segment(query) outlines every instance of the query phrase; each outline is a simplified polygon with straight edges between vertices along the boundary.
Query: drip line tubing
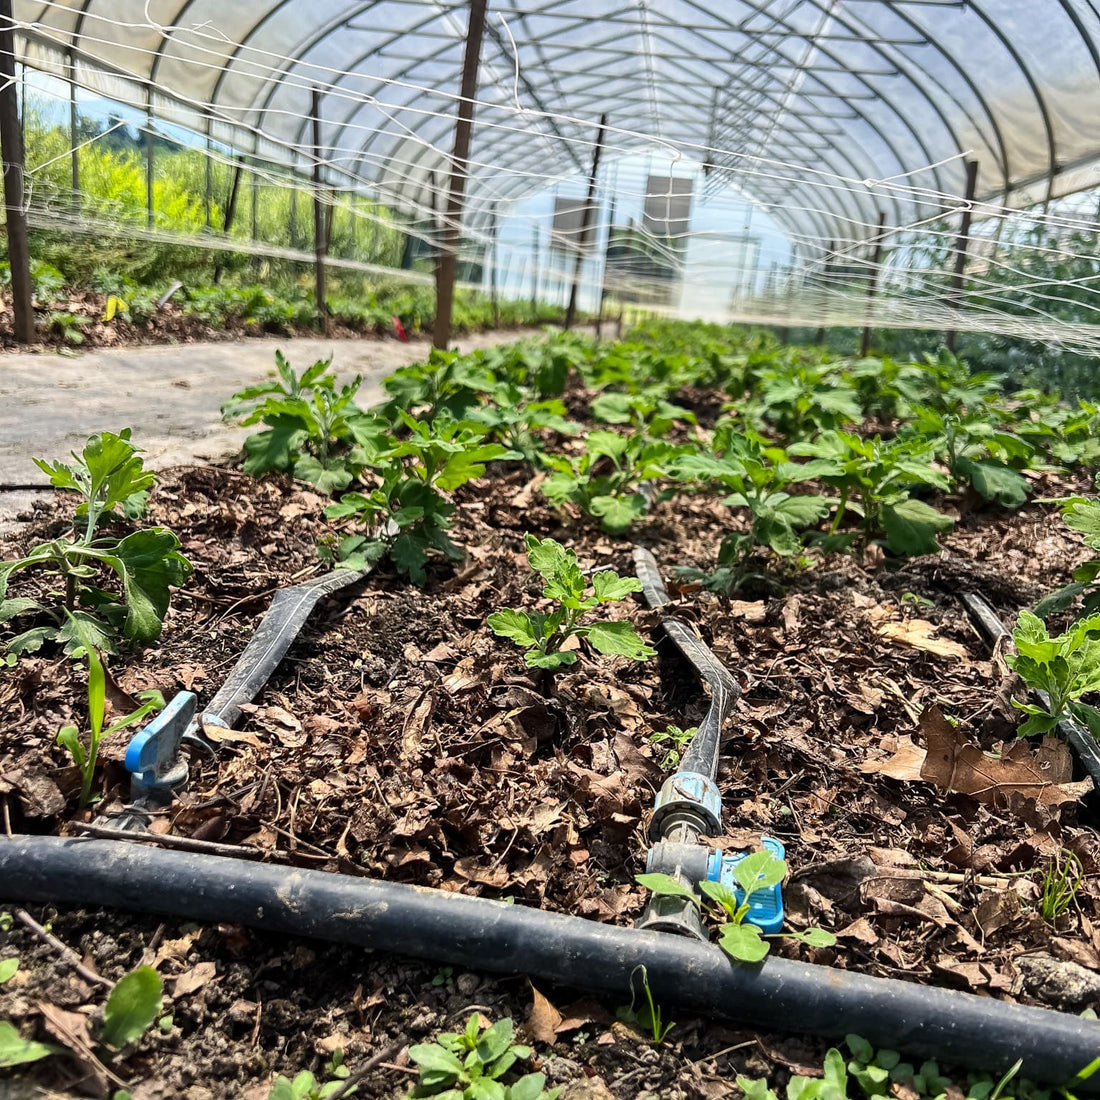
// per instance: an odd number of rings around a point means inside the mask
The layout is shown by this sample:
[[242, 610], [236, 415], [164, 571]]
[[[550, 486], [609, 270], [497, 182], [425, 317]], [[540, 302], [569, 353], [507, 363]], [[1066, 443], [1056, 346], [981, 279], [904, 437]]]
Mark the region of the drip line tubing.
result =
[[[662, 615], [661, 624], [666, 634], [698, 672], [711, 691], [710, 706], [696, 734], [682, 756], [680, 770], [700, 773], [713, 780], [716, 774], [722, 727], [726, 717], [740, 693], [740, 687], [733, 677], [701, 639], [695, 629], [679, 618]], [[644, 597], [651, 608], [660, 611], [671, 602], [660, 575], [658, 564], [652, 553], [644, 547], [636, 546], [634, 552], [636, 575], [641, 583]]]
[[[0, 898], [10, 901], [104, 906], [207, 922], [237, 922], [269, 931], [311, 937], [501, 973], [517, 974], [627, 997], [634, 968], [645, 964], [655, 1001], [695, 1013], [721, 1016], [755, 1028], [802, 1032], [832, 1038], [855, 1032], [876, 1046], [1000, 1073], [1020, 1059], [1024, 1076], [1043, 1081], [1067, 1082], [1100, 1051], [1100, 1024], [1072, 1015], [773, 957], [758, 966], [734, 963], [716, 946], [665, 934], [628, 929], [497, 901], [307, 869], [289, 869], [210, 855], [165, 850], [115, 840], [16, 836], [0, 839]], [[1080, 1086], [1081, 1092], [1095, 1092], [1100, 1086], [1100, 1074]]]
[[[973, 624], [991, 650], [1002, 640], [1011, 641], [1011, 634], [990, 604], [979, 593], [963, 593], [960, 598]], [[1057, 728], [1068, 743], [1093, 781], [1095, 791], [1100, 791], [1100, 746], [1090, 732], [1072, 719], [1060, 721]], [[1043, 706], [1049, 709], [1050, 699], [1046, 692], [1035, 688], [1031, 693], [1038, 698]]]

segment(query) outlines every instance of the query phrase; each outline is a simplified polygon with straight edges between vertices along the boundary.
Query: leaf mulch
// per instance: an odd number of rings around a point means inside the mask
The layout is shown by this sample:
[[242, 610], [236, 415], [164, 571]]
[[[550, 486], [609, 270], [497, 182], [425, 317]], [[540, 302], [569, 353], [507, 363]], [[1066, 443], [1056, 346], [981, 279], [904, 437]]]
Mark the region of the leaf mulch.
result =
[[[676, 596], [675, 613], [694, 622], [744, 689], [726, 730], [720, 773], [728, 847], [745, 847], [765, 832], [784, 841], [792, 874], [784, 892], [792, 925], [822, 925], [838, 934], [835, 948], [779, 947], [780, 952], [824, 964], [1077, 1011], [1100, 1004], [1100, 858], [1090, 797], [1060, 746], [1015, 747], [1014, 677], [968, 625], [957, 595], [981, 590], [1006, 620], [1064, 581], [1083, 554], [1050, 505], [1029, 504], [1014, 516], [952, 498], [958, 524], [936, 556], [892, 564], [870, 555], [834, 556], [774, 575], [765, 589], [730, 599], [673, 586], [671, 565], [710, 565], [731, 515], [711, 500], [684, 496], [660, 504], [633, 536], [653, 549]], [[665, 642], [647, 664], [586, 655], [547, 683], [484, 624], [489, 611], [534, 604], [540, 593], [521, 551], [525, 531], [574, 545], [583, 567], [631, 572], [631, 544], [545, 506], [529, 470], [502, 466], [460, 492], [454, 533], [469, 555], [455, 570], [440, 566], [423, 592], [380, 569], [354, 588], [324, 602], [214, 762], [194, 760], [190, 788], [154, 829], [263, 850], [267, 859], [492, 897], [625, 925], [641, 912], [646, 823], [667, 750], [648, 735], [701, 720], [707, 700], [689, 668]], [[566, 1097], [735, 1097], [738, 1072], [781, 1083], [787, 1068], [810, 1073], [825, 1045], [685, 1019], [655, 1051], [614, 1018], [614, 1005], [573, 990], [533, 989], [524, 978], [504, 979], [225, 926], [203, 927], [105, 911], [65, 909], [54, 914], [53, 931], [112, 980], [145, 958], [164, 975], [174, 1024], [116, 1068], [141, 1097], [265, 1097], [272, 1073], [318, 1068], [339, 1047], [351, 1066], [394, 1046], [359, 1095], [402, 1096], [413, 1080], [404, 1047], [459, 1024], [470, 1011], [522, 1021], [552, 1082], [567, 1083]], [[317, 541], [332, 537], [318, 495], [285, 479], [257, 483], [234, 470], [197, 465], [168, 471], [153, 499], [150, 519], [175, 529], [196, 569], [155, 648], [110, 661], [121, 691], [192, 689], [208, 700], [229, 672], [275, 589], [317, 572]], [[58, 657], [32, 657], [0, 678], [0, 797], [3, 827], [12, 832], [65, 832], [76, 819], [74, 778], [53, 738], [61, 724], [82, 719], [81, 682]], [[50, 1038], [49, 1006], [84, 1013], [102, 998], [17, 921], [0, 950], [23, 958], [21, 974], [0, 988], [0, 1014]], [[1088, 877], [1055, 928], [1037, 914], [1043, 870], [1065, 851], [1076, 853]], [[60, 1091], [95, 1077], [76, 1059], [50, 1058], [24, 1076]], [[0, 553], [64, 527], [67, 504], [32, 513], [24, 531]], [[120, 804], [125, 735], [105, 748], [106, 808]], [[629, 601], [614, 612], [634, 618], [644, 636], [659, 637], [657, 615]], [[1046, 474], [1036, 495], [1058, 495], [1088, 483]], [[1006, 741], [1000, 760], [984, 754]]]

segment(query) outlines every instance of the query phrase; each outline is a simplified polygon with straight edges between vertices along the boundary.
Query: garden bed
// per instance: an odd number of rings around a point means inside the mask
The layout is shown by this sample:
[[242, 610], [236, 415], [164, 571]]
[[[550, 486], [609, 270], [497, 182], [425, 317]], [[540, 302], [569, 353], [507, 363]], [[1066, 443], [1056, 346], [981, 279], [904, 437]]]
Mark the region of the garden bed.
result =
[[[269, 860], [469, 893], [628, 926], [641, 912], [647, 817], [676, 745], [652, 734], [698, 725], [708, 702], [692, 671], [660, 635], [658, 616], [636, 601], [614, 605], [659, 652], [646, 663], [583, 653], [578, 663], [547, 678], [485, 624], [491, 611], [536, 604], [542, 584], [525, 564], [524, 534], [552, 537], [575, 548], [581, 567], [631, 573], [635, 542], [652, 549], [675, 596], [675, 614], [694, 623], [743, 688], [725, 732], [718, 778], [724, 809], [723, 849], [744, 848], [764, 833], [782, 839], [792, 874], [784, 890], [791, 925], [830, 928], [837, 945], [821, 949], [779, 941], [776, 952], [827, 965], [1077, 1011], [1097, 1002], [1097, 987], [1059, 985], [1059, 967], [1020, 963], [1029, 952], [1100, 970], [1100, 886], [1094, 818], [1076, 787], [1065, 799], [1007, 788], [971, 796], [919, 778], [922, 747], [1014, 742], [1020, 684], [968, 625], [958, 594], [980, 590], [1007, 622], [1065, 580], [1084, 553], [1049, 505], [1031, 503], [1009, 514], [968, 493], [939, 501], [957, 521], [936, 555], [884, 562], [881, 549], [792, 559], [762, 585], [725, 597], [673, 582], [671, 566], [711, 564], [730, 509], [686, 492], [662, 501], [625, 537], [610, 535], [569, 508], [549, 508], [529, 467], [500, 462], [458, 491], [454, 529], [468, 556], [453, 568], [434, 560], [422, 589], [380, 566], [363, 581], [324, 602], [214, 762], [194, 758], [190, 788], [154, 825], [154, 831], [260, 849]], [[265, 1096], [269, 1072], [319, 1067], [325, 1053], [342, 1048], [351, 1067], [395, 1042], [397, 1049], [359, 1095], [400, 1095], [413, 1079], [401, 1049], [468, 1015], [528, 1017], [552, 1081], [574, 1081], [570, 1095], [600, 1097], [593, 1073], [618, 1097], [734, 1097], [737, 1072], [781, 1082], [785, 1070], [819, 1067], [823, 1047], [685, 1019], [656, 1050], [614, 1020], [614, 1006], [548, 988], [561, 1020], [520, 980], [495, 979], [228, 927], [204, 928], [106, 912], [62, 911], [52, 928], [112, 979], [142, 959], [157, 961], [172, 1000], [173, 1028], [145, 1040], [123, 1075], [147, 1080], [133, 1096]], [[195, 571], [175, 599], [158, 645], [110, 661], [119, 692], [194, 690], [207, 700], [225, 678], [276, 589], [318, 572], [317, 544], [337, 537], [319, 493], [282, 475], [258, 482], [229, 467], [181, 467], [163, 473], [148, 518], [176, 532]], [[0, 798], [7, 832], [67, 832], [91, 814], [73, 810], [79, 781], [54, 739], [61, 724], [82, 722], [83, 686], [64, 657], [28, 655], [0, 678]], [[0, 986], [0, 1016], [19, 1021], [41, 1014], [40, 1001], [71, 1011], [92, 1002], [91, 989], [18, 925], [8, 940], [26, 967], [19, 984]], [[1087, 874], [1072, 907], [1053, 924], [1038, 915], [1044, 872], [1070, 851]], [[69, 504], [38, 505], [20, 536], [0, 549], [5, 558], [68, 527]], [[105, 746], [102, 813], [125, 797], [124, 733]], [[1089, 491], [1085, 474], [1029, 474], [1037, 497]], [[79, 1072], [57, 1058], [35, 1066], [34, 1079], [60, 1087]], [[703, 391], [681, 396], [706, 421], [719, 399]], [[566, 402], [576, 414], [590, 403], [575, 381]]]

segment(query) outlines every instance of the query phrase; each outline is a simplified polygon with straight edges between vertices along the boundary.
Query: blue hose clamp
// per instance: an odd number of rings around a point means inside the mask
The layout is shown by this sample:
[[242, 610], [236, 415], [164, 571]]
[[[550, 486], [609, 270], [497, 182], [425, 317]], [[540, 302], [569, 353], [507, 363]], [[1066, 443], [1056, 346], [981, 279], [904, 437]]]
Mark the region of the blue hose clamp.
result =
[[[749, 908], [745, 919], [758, 927], [766, 934], [775, 934], [781, 931], [784, 920], [781, 884], [777, 884], [755, 892], [749, 897]], [[735, 868], [751, 853], [745, 852], [724, 855], [720, 851], [712, 850], [709, 857], [707, 879], [714, 882], [719, 882], [735, 892], [739, 903], [743, 902], [744, 892], [735, 879]], [[785, 848], [779, 840], [765, 836], [762, 840], [763, 847], [779, 860], [785, 858]]]
[[690, 771], [679, 771], [666, 780], [657, 796], [649, 829], [649, 838], [655, 842], [664, 838], [667, 827], [671, 827], [677, 818], [683, 818], [691, 823], [705, 835], [718, 835], [721, 831], [721, 795], [715, 783], [705, 775]]

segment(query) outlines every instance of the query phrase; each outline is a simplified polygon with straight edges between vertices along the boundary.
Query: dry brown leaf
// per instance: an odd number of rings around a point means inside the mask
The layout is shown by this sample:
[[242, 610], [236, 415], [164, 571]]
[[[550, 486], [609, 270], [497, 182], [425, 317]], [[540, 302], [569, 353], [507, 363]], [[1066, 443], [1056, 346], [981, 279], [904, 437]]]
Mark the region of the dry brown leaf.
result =
[[483, 867], [476, 856], [467, 856], [455, 861], [454, 869], [457, 874], [468, 881], [496, 888], [500, 888], [509, 884], [513, 877], [507, 869], [501, 865]]
[[1090, 780], [1074, 783], [1069, 781], [1072, 774], [1072, 758], [1066, 745], [1055, 738], [1047, 737], [1035, 753], [1024, 740], [1008, 744], [999, 758], [987, 754], [978, 746], [967, 742], [962, 731], [949, 722], [935, 705], [921, 714], [920, 727], [928, 746], [926, 760], [921, 769], [921, 778], [934, 782], [943, 789], [968, 794], [984, 803], [1006, 805], [1010, 795], [1017, 794], [1044, 806], [1055, 806], [1068, 801], [1076, 801], [1093, 788]]
[[766, 609], [764, 601], [748, 601], [731, 600], [728, 605], [728, 615], [734, 619], [742, 619], [750, 623], [763, 623], [766, 619]]
[[429, 724], [434, 706], [434, 700], [431, 692], [426, 691], [406, 709], [402, 736], [402, 754], [407, 756], [415, 753], [418, 749]]
[[975, 910], [975, 920], [983, 936], [990, 936], [999, 929], [1016, 921], [1021, 914], [1021, 904], [1019, 896], [1013, 890], [1002, 890], [985, 893]]
[[232, 730], [220, 725], [203, 721], [202, 728], [204, 736], [215, 743], [244, 743], [258, 749], [263, 749], [263, 743], [257, 735], [250, 732]]
[[96, 1055], [89, 1035], [87, 1017], [80, 1013], [67, 1011], [46, 1002], [39, 1002], [37, 1006], [47, 1031], [67, 1048], [94, 1082], [100, 1093], [106, 1091], [109, 1079], [122, 1084], [102, 1063]]
[[[869, 760], [859, 764], [859, 770], [865, 773], [881, 774], [905, 782], [917, 781], [922, 778], [921, 772], [927, 755], [926, 750], [915, 744], [910, 736], [896, 737], [890, 735], [882, 741], [881, 747], [893, 752], [892, 756], [885, 760]], [[888, 746], [888, 742], [893, 742], [892, 750]]]
[[876, 632], [886, 640], [905, 647], [914, 648], [941, 656], [951, 656], [964, 659], [969, 655], [966, 647], [950, 640], [935, 638], [931, 636], [936, 629], [935, 625], [923, 619], [910, 619], [900, 622], [885, 622], [876, 628]]
[[199, 989], [216, 976], [216, 965], [210, 961], [199, 963], [176, 978], [173, 988], [173, 996], [177, 998], [185, 996]]
[[558, 1030], [563, 1020], [562, 1015], [553, 1005], [535, 986], [531, 983], [532, 1003], [527, 1020], [527, 1026], [533, 1038], [539, 1042], [552, 1046], [557, 1040]]

